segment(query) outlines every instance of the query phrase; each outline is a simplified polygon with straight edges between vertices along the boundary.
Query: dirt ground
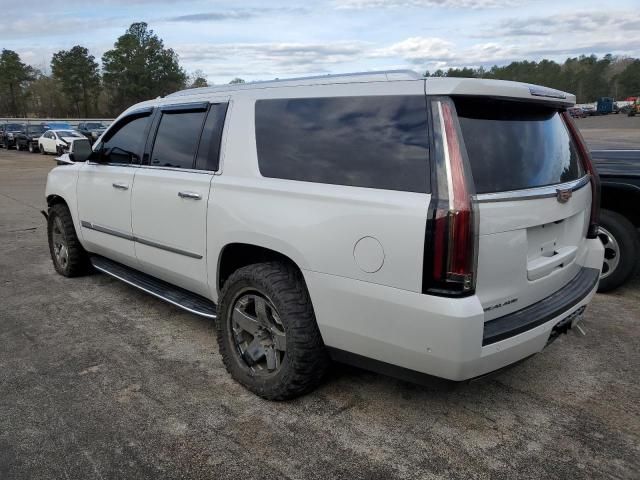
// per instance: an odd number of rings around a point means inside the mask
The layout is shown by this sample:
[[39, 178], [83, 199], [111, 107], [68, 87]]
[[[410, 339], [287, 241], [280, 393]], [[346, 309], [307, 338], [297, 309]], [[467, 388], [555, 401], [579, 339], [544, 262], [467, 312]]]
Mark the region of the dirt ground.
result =
[[623, 114], [612, 114], [604, 116], [595, 116], [582, 119], [575, 119], [578, 126], [591, 149], [640, 149], [640, 116], [630, 117]]
[[[538, 355], [510, 369], [472, 383], [419, 386], [337, 364], [319, 390], [292, 402], [272, 403], [256, 398], [230, 379], [220, 360], [211, 322], [180, 310], [100, 273], [70, 280], [55, 274], [48, 254], [43, 209], [46, 174], [55, 165], [51, 157], [0, 150], [0, 423], [0, 479], [174, 479], [178, 478], [245, 479], [542, 479], [638, 479], [640, 459], [640, 276], [613, 294], [597, 295], [584, 315], [585, 338], [574, 332], [562, 337]], [[579, 121], [590, 141], [637, 135], [640, 119], [610, 118]], [[609, 127], [619, 120], [630, 128]]]

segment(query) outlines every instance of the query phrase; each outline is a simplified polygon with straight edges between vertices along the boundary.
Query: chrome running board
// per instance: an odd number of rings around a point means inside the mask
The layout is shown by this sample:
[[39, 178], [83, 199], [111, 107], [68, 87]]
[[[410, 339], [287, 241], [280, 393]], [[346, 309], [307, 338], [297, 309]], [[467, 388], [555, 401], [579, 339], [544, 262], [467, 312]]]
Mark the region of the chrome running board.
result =
[[91, 257], [92, 266], [102, 272], [189, 312], [211, 319], [215, 319], [217, 311], [215, 303], [206, 298], [170, 284], [151, 276], [103, 257], [95, 255]]

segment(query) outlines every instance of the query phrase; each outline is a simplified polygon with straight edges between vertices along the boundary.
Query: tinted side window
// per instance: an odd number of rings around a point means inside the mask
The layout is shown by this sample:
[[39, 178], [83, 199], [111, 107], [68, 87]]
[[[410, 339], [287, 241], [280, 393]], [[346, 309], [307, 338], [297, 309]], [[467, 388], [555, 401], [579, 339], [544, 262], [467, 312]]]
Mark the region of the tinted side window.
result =
[[145, 142], [150, 119], [150, 114], [126, 117], [115, 129], [110, 131], [103, 143], [104, 153], [104, 161], [110, 163], [126, 164], [133, 163], [138, 163]]
[[259, 100], [256, 104], [256, 136], [260, 172], [262, 176], [323, 183], [416, 192], [427, 192], [429, 187], [427, 117], [424, 95], [410, 96], [384, 96]]
[[202, 111], [195, 112], [164, 112], [161, 119], [156, 136], [150, 162], [151, 166], [160, 166], [182, 168], [193, 168], [195, 154], [199, 141], [206, 112]]
[[221, 141], [227, 107], [226, 102], [221, 104], [212, 104], [206, 119], [198, 151], [196, 162], [196, 169], [204, 170], [217, 171], [219, 166], [219, 158]]

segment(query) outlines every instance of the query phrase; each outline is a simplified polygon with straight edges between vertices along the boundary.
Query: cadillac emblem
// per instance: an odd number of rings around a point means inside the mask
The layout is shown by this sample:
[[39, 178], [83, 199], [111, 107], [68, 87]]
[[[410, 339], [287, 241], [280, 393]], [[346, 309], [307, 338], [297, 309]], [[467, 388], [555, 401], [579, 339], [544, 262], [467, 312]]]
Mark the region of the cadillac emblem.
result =
[[561, 203], [566, 203], [572, 196], [572, 190], [570, 189], [556, 189], [557, 194], [556, 197], [558, 202]]

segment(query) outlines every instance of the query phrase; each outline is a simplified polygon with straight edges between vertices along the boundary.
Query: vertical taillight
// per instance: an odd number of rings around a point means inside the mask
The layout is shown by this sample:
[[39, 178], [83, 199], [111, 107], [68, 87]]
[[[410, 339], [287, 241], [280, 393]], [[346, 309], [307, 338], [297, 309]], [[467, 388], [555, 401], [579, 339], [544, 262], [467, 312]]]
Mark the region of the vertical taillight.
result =
[[464, 145], [453, 102], [448, 98], [435, 98], [431, 103], [431, 107], [434, 144], [432, 162], [435, 172], [429, 222], [425, 244], [425, 259], [423, 273], [423, 292], [427, 293], [454, 296], [461, 296], [473, 293], [475, 288], [477, 260], [478, 218], [472, 177]]
[[600, 199], [600, 180], [591, 158], [590, 152], [579, 130], [570, 115], [566, 110], [563, 114], [563, 118], [577, 148], [585, 170], [590, 175], [590, 179], [592, 195], [591, 209], [589, 226], [587, 232], [587, 238], [593, 239], [598, 237]]

